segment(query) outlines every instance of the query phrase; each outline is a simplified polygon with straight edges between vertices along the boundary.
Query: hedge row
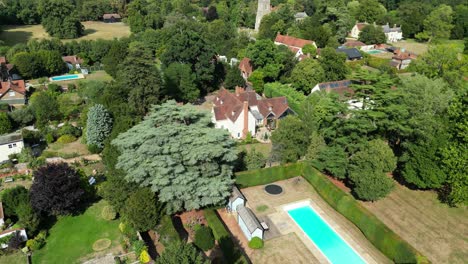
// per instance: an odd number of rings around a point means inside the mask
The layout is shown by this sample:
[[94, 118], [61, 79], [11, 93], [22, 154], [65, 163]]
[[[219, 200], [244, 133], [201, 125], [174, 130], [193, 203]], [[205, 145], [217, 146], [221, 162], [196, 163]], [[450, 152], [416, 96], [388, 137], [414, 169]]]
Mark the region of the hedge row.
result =
[[229, 264], [246, 264], [251, 263], [247, 259], [242, 253], [235, 245], [232, 240], [230, 234], [219, 217], [214, 209], [204, 209], [204, 215], [209, 225], [213, 232], [213, 234], [219, 245], [223, 253], [225, 258], [225, 262]]
[[236, 173], [236, 184], [241, 188], [266, 184], [277, 181], [283, 180], [302, 175], [302, 163], [295, 163], [287, 165], [267, 168]]
[[304, 163], [298, 163], [285, 166], [272, 167], [266, 169], [237, 173], [236, 183], [242, 188], [252, 186], [261, 185], [302, 175], [316, 190], [325, 201], [336, 210], [357, 226], [371, 243], [390, 259], [397, 263], [428, 263], [429, 261], [419, 252], [395, 233], [369, 211], [360, 204], [350, 195], [346, 193], [337, 187], [324, 176], [311, 166]]

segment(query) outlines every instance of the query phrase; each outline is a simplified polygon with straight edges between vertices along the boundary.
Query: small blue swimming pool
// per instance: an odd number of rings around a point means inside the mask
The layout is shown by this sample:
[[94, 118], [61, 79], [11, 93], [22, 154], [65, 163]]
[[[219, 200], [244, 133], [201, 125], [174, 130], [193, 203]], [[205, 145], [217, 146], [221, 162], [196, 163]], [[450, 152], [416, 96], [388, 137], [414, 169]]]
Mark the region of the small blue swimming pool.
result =
[[317, 214], [311, 206], [307, 205], [287, 210], [287, 212], [290, 216], [302, 230], [306, 234], [329, 261], [334, 264], [361, 264], [366, 263], [360, 255], [339, 235], [335, 231], [331, 226]]
[[71, 75], [66, 75], [51, 77], [51, 80], [54, 81], [61, 81], [68, 80], [79, 79], [83, 77], [77, 74], [73, 74]]

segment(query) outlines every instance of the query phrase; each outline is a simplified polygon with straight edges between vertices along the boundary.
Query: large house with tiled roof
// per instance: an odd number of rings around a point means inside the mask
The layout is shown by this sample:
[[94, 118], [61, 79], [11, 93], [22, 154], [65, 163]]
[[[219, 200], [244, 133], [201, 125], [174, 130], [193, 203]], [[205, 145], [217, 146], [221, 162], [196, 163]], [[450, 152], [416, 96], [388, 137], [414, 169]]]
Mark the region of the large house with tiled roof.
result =
[[24, 80], [9, 80], [5, 82], [0, 82], [0, 103], [7, 104], [14, 106], [20, 106], [25, 104], [26, 102], [26, 88]]
[[267, 98], [260, 96], [254, 91], [247, 91], [243, 88], [237, 87], [235, 92], [233, 93], [223, 88], [220, 90], [214, 100], [214, 105], [212, 109], [212, 120], [216, 128], [227, 129], [233, 138], [245, 138], [249, 133], [254, 137], [257, 131], [257, 127], [264, 126], [274, 129], [278, 120], [283, 118], [290, 114], [295, 113], [290, 109], [286, 97]]
[[278, 33], [274, 41], [275, 45], [282, 45], [286, 46], [295, 54], [296, 58], [299, 58], [304, 55], [307, 55], [302, 52], [302, 48], [306, 45], [308, 44], [313, 45], [316, 49], [317, 47], [314, 41], [297, 38], [291, 36], [283, 35], [282, 35]]

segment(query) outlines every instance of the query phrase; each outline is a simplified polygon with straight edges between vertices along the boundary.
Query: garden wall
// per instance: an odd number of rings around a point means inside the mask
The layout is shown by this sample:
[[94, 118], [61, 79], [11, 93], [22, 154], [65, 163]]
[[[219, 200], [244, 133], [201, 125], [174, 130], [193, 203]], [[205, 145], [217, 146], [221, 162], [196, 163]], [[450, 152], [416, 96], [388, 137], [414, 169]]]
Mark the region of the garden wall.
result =
[[236, 175], [236, 183], [242, 188], [252, 186], [261, 185], [302, 175], [315, 189], [326, 202], [350, 221], [355, 224], [372, 244], [390, 259], [397, 263], [429, 263], [429, 261], [419, 252], [395, 233], [375, 216], [360, 204], [353, 197], [337, 187], [324, 176], [314, 168], [306, 163], [301, 162], [294, 164], [238, 173]]

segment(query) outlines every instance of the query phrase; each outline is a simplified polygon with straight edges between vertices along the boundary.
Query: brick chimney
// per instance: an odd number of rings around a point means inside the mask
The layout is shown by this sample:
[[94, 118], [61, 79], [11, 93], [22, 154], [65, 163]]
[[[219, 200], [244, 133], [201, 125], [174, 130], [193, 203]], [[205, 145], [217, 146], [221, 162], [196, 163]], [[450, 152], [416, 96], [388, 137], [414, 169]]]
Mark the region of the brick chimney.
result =
[[243, 114], [244, 118], [243, 125], [243, 138], [245, 139], [249, 131], [248, 126], [248, 101], [244, 101], [243, 104]]
[[235, 88], [235, 92], [236, 96], [239, 96], [241, 92], [242, 94], [244, 92], [244, 88], [242, 87], [236, 86]]

